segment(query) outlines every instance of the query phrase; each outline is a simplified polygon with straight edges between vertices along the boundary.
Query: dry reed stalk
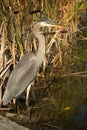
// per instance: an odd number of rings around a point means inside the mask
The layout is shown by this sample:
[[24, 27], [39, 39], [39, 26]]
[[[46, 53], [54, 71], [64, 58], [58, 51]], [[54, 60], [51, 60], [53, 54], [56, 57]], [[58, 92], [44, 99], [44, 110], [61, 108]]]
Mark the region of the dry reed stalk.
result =
[[[62, 1], [57, 0], [53, 0], [49, 1], [45, 0], [41, 0], [41, 5], [38, 0], [34, 0], [30, 1], [27, 0], [23, 1], [17, 0], [12, 1], [5, 1], [8, 3], [8, 7], [5, 2], [2, 7], [3, 7], [3, 10], [0, 14], [2, 14], [2, 19], [5, 20], [5, 21], [7, 25], [5, 26], [11, 26], [10, 31], [12, 35], [11, 36], [10, 40], [8, 38], [8, 43], [9, 43], [8, 47], [10, 48], [11, 55], [9, 59], [4, 55], [6, 59], [4, 62], [4, 58], [1, 54], [5, 54], [4, 53], [7, 47], [6, 47], [4, 43], [1, 48], [0, 54], [1, 55], [0, 60], [0, 64], [1, 68], [0, 71], [1, 73], [2, 71], [1, 76], [5, 77], [3, 78], [4, 80], [6, 75], [5, 75], [8, 70], [11, 63], [12, 63], [13, 61], [14, 67], [18, 59], [16, 59], [16, 55], [17, 56], [21, 57], [24, 53], [24, 50], [26, 54], [27, 51], [28, 53], [30, 49], [30, 45], [26, 45], [27, 42], [28, 44], [31, 36], [30, 34], [31, 33], [26, 30], [29, 29], [32, 22], [44, 17], [44, 16], [49, 19], [49, 18], [53, 20], [58, 21], [59, 24], [61, 24], [65, 25], [68, 29], [67, 33], [61, 34], [60, 34], [58, 30], [56, 32], [48, 43], [48, 46], [46, 42], [47, 49], [46, 52], [50, 54], [48, 56], [48, 60], [49, 62], [49, 59], [51, 64], [49, 68], [50, 72], [46, 75], [48, 75], [47, 80], [50, 79], [51, 81], [53, 77], [51, 76], [58, 77], [60, 74], [60, 77], [67, 77], [71, 75], [72, 76], [76, 75], [75, 73], [71, 73], [70, 68], [72, 61], [71, 57], [73, 49], [75, 46], [77, 42], [77, 31], [79, 34], [78, 23], [78, 13], [79, 9], [81, 9], [87, 4], [85, 4], [82, 6], [78, 7], [78, 0], [71, 1], [67, 0], [66, 1], [60, 0]], [[49, 100], [54, 104], [60, 105], [59, 104], [59, 103], [61, 100], [62, 95], [60, 91], [58, 102], [58, 104], [54, 101], [56, 101], [54, 97], [51, 99]], [[35, 47], [35, 50], [37, 50], [36, 41], [35, 41], [33, 46]], [[2, 31], [3, 37], [3, 42], [5, 39], [4, 32]], [[58, 72], [58, 68], [59, 66], [60, 70]], [[4, 64], [4, 71], [3, 68], [3, 62]], [[32, 5], [32, 7], [30, 3], [34, 3]], [[82, 73], [82, 75], [87, 75], [83, 73]], [[28, 35], [30, 35], [29, 39], [28, 36]], [[81, 73], [78, 75], [81, 76]], [[12, 41], [11, 45], [10, 42], [11, 41]], [[55, 49], [53, 48], [55, 45]], [[9, 63], [9, 64], [6, 63], [10, 62]], [[6, 13], [6, 17], [5, 15]], [[8, 23], [9, 21], [9, 25]], [[2, 26], [1, 29], [2, 30]], [[68, 70], [68, 74], [67, 72]]]
[[[4, 66], [4, 57], [5, 43], [5, 36], [4, 23], [2, 23], [0, 29], [1, 40], [0, 41], [1, 41], [0, 44], [0, 68], [3, 68]], [[0, 107], [1, 107], [2, 93], [2, 83], [0, 86]], [[0, 79], [2, 79], [2, 76], [0, 74]]]

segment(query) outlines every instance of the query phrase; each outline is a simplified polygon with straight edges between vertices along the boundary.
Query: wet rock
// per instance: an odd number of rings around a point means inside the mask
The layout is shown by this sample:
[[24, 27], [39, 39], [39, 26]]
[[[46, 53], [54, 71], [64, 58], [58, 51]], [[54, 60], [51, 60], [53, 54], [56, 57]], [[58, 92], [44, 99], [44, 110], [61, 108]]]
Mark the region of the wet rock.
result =
[[0, 130], [29, 130], [29, 129], [19, 125], [16, 123], [0, 115]]

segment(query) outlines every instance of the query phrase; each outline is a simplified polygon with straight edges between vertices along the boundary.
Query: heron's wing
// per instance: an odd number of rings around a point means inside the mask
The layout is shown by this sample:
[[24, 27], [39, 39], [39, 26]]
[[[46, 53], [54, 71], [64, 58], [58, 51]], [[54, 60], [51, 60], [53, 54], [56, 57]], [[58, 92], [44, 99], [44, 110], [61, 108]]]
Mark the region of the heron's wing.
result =
[[[36, 56], [32, 53], [27, 53], [19, 62], [16, 66], [12, 72], [8, 81], [6, 90], [4, 96], [5, 97], [7, 98], [9, 97], [14, 98], [12, 97], [16, 97], [22, 93], [28, 85], [29, 84], [30, 84], [35, 77], [36, 75], [37, 67]], [[7, 95], [7, 97], [6, 97], [6, 93]]]
[[13, 71], [8, 81], [7, 87], [10, 87], [11, 89], [11, 86], [14, 86], [14, 89], [18, 89], [20, 91], [24, 91], [24, 90], [27, 86], [34, 78], [36, 75], [36, 70], [37, 72], [36, 68], [37, 64], [36, 66], [36, 56], [32, 53], [27, 53], [19, 62]]

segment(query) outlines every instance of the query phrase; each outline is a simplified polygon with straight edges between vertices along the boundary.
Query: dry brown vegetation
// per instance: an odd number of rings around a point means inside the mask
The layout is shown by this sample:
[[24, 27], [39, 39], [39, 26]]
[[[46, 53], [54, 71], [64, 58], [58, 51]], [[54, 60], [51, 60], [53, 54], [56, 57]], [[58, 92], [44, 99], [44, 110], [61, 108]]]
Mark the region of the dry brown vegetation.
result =
[[[43, 65], [47, 65], [46, 70], [41, 70], [39, 77], [46, 77], [42, 79], [46, 80], [45, 81], [54, 79], [56, 77], [65, 77], [70, 75], [74, 75], [72, 72], [71, 67], [73, 66], [74, 62], [74, 61], [79, 59], [79, 57], [74, 57], [74, 51], [78, 52], [77, 43], [81, 38], [87, 40], [87, 38], [84, 38], [81, 33], [81, 28], [84, 28], [83, 27], [80, 22], [80, 16], [81, 12], [85, 10], [87, 6], [87, 2], [84, 0], [84, 2], [77, 0], [65, 0], [67, 1], [61, 0], [30, 0], [32, 1], [26, 0], [12, 0], [14, 1], [8, 0], [1, 0], [0, 3], [0, 101], [1, 103], [2, 95], [2, 87], [4, 88], [6, 85], [6, 81], [10, 74], [12, 70], [18, 62], [21, 57], [27, 52], [28, 52], [34, 48], [35, 52], [37, 49], [36, 42], [34, 38], [33, 37], [32, 30], [32, 26], [35, 21], [46, 18], [58, 22], [58, 23], [66, 26], [67, 31], [62, 32], [59, 32], [57, 28], [53, 30], [49, 29], [44, 32], [46, 36], [46, 58]], [[75, 74], [81, 75], [79, 74], [85, 75], [87, 74], [87, 70], [83, 72], [76, 72]], [[56, 104], [52, 97], [50, 95], [52, 103]], [[52, 33], [50, 35], [50, 32], [54, 32]], [[48, 91], [49, 95], [51, 94]], [[78, 28], [81, 27], [80, 29]]]

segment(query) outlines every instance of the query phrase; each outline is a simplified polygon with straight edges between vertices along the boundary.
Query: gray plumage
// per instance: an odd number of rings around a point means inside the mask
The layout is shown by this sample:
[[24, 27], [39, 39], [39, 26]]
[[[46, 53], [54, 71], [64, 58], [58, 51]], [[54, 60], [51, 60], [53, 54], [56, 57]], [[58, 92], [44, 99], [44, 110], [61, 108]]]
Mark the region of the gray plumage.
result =
[[12, 72], [9, 78], [5, 92], [2, 100], [3, 104], [3, 105], [7, 105], [11, 100], [11, 99], [16, 98], [29, 86], [34, 79], [36, 75], [36, 73], [41, 65], [43, 61], [45, 53], [45, 39], [44, 35], [39, 31], [41, 30], [39, 30], [41, 26], [56, 26], [54, 25], [48, 24], [47, 21], [41, 21], [43, 22], [39, 22], [34, 25], [33, 30], [32, 30], [34, 35], [37, 39], [39, 43], [39, 45], [37, 53], [35, 54], [31, 52], [28, 53], [21, 59]]
[[8, 81], [6, 90], [3, 97], [3, 105], [5, 105], [9, 103], [11, 99], [16, 98], [23, 92], [28, 85], [28, 84], [32, 82], [36, 75], [36, 70], [37, 72], [36, 67], [37, 62], [36, 64], [36, 58], [34, 54], [33, 53], [29, 53], [25, 55], [19, 62], [16, 66], [14, 70], [12, 72]]

